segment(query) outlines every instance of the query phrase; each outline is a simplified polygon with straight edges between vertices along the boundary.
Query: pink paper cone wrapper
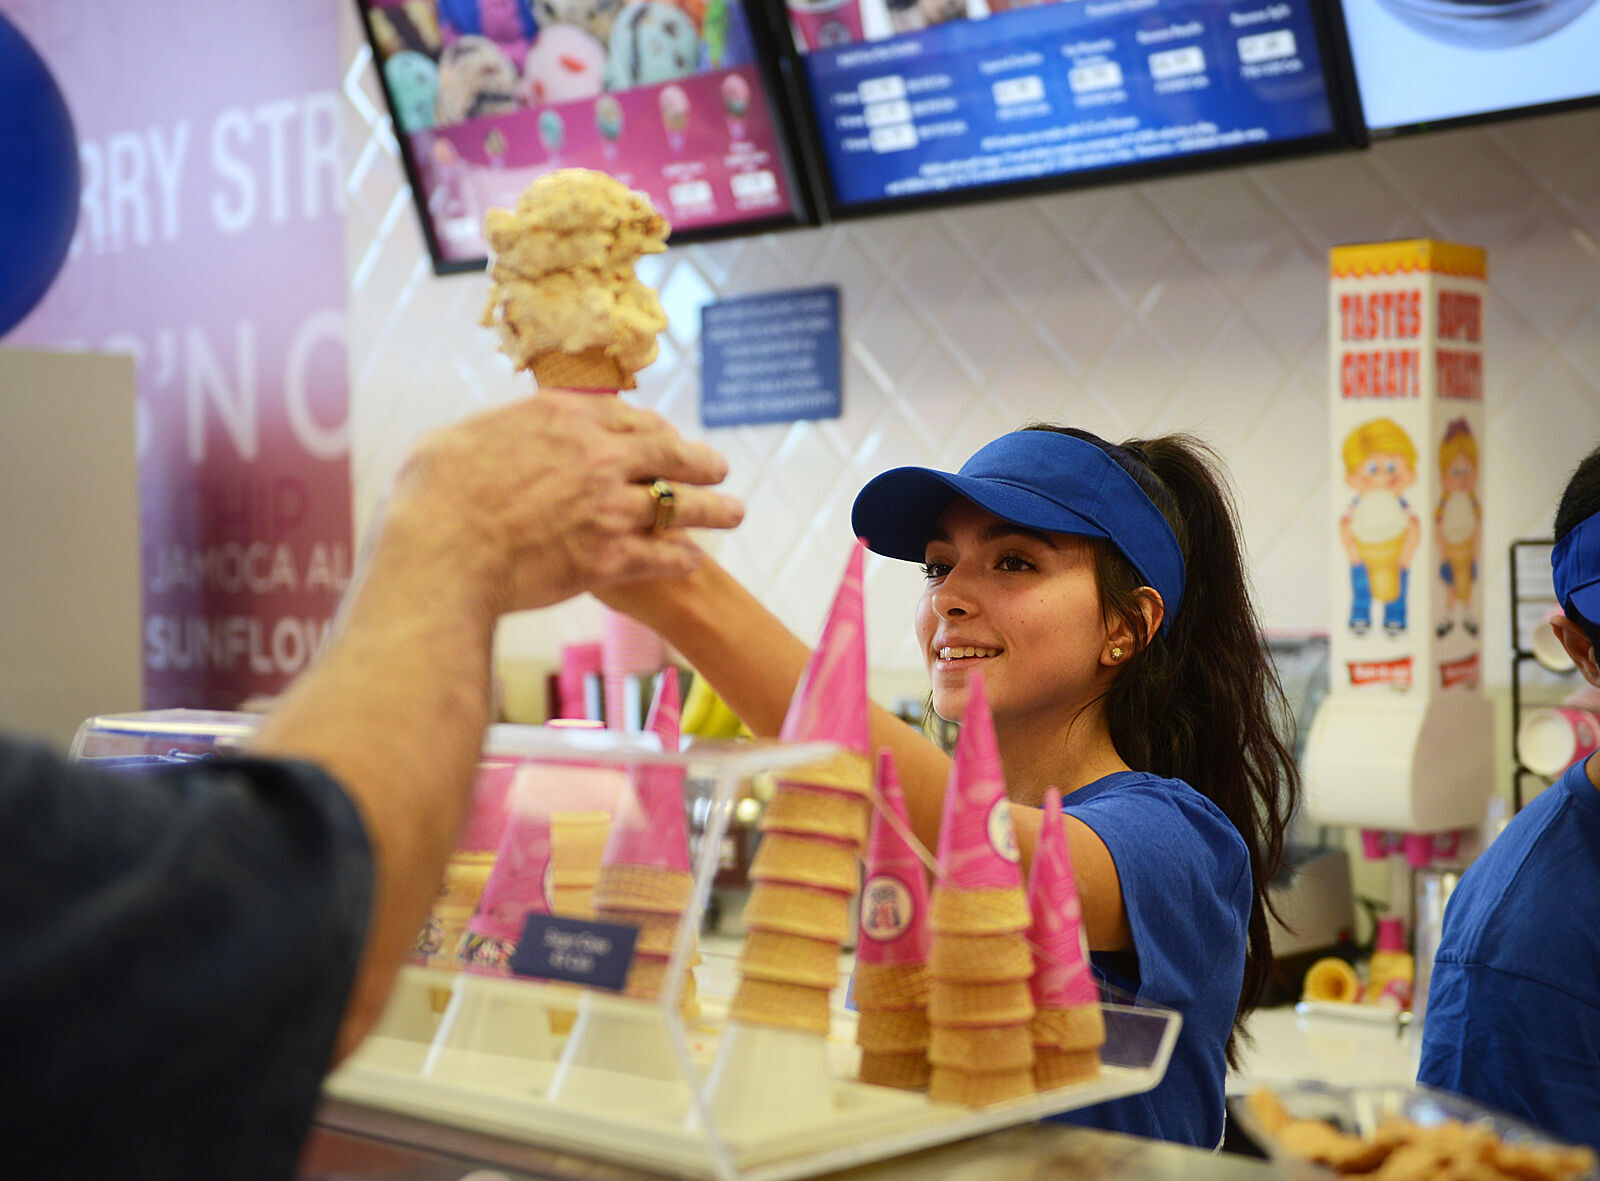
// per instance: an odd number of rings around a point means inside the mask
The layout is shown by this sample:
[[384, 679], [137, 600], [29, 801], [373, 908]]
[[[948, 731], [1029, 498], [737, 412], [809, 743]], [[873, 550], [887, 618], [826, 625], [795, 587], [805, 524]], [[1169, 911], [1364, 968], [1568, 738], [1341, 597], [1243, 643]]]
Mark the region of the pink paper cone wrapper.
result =
[[858, 541], [852, 552], [818, 644], [798, 684], [780, 732], [781, 739], [793, 742], [830, 742], [863, 755], [871, 754], [868, 714], [866, 649], [864, 632], [863, 575], [865, 547]]
[[470, 810], [457, 847], [460, 851], [492, 852], [498, 849], [511, 806], [511, 791], [518, 765], [517, 761], [490, 757], [481, 762], [475, 779]]
[[1089, 967], [1080, 905], [1063, 825], [1060, 791], [1052, 786], [1046, 793], [1040, 832], [1029, 882], [1029, 901], [1032, 917], [1029, 935], [1036, 964], [1031, 984], [1035, 1005], [1040, 1008], [1066, 1008], [1098, 1002], [1100, 996]]
[[630, 790], [624, 792], [611, 826], [602, 858], [603, 864], [644, 866], [691, 872], [683, 785], [687, 769], [679, 766], [644, 766], [634, 770]]
[[474, 914], [466, 928], [470, 934], [502, 939], [519, 939], [528, 913], [549, 913], [545, 882], [550, 859], [551, 833], [549, 814], [524, 814], [512, 816], [505, 827], [495, 861]]
[[890, 750], [882, 749], [879, 754], [875, 780], [879, 803], [871, 821], [860, 901], [860, 939], [857, 950], [857, 962], [907, 964], [925, 962], [930, 951], [931, 931], [928, 925], [928, 891], [922, 864], [913, 848], [884, 817], [892, 813], [909, 832], [907, 812]]
[[[602, 860], [607, 865], [636, 865], [691, 872], [683, 786], [687, 769], [681, 766], [649, 765], [633, 769], [629, 791], [624, 793], [610, 830]], [[663, 752], [674, 753], [680, 749], [681, 704], [676, 668], [669, 664], [660, 674], [646, 727], [660, 737]]]
[[994, 729], [980, 674], [974, 673], [944, 800], [938, 847], [941, 885], [962, 890], [1022, 889], [1020, 858], [1005, 787]]
[[525, 763], [517, 766], [509, 795], [509, 811], [498, 846], [497, 855], [475, 914], [466, 927], [470, 934], [503, 939], [519, 939], [527, 913], [549, 913], [548, 875], [551, 844], [551, 815], [558, 811], [617, 810], [627, 781], [624, 773], [617, 767]]

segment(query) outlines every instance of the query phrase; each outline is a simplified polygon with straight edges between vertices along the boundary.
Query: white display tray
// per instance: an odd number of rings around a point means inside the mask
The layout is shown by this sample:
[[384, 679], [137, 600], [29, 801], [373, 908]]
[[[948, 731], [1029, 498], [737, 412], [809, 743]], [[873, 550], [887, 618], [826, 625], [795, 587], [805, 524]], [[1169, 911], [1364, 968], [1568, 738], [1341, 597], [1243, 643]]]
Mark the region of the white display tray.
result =
[[[704, 997], [702, 1015], [687, 1024], [659, 1005], [564, 986], [406, 967], [379, 1028], [326, 1082], [329, 1097], [500, 1137], [683, 1176], [760, 1181], [806, 1176], [873, 1161], [1149, 1090], [1162, 1079], [1182, 1019], [1167, 1009], [1104, 1005], [1108, 1042], [1098, 1078], [979, 1109], [931, 1101], [922, 1093], [856, 1083], [855, 1014], [836, 1007], [828, 1037], [727, 1023], [723, 1001]], [[582, 1006], [577, 1023], [565, 1036], [552, 1033], [551, 1008], [572, 1011]]]

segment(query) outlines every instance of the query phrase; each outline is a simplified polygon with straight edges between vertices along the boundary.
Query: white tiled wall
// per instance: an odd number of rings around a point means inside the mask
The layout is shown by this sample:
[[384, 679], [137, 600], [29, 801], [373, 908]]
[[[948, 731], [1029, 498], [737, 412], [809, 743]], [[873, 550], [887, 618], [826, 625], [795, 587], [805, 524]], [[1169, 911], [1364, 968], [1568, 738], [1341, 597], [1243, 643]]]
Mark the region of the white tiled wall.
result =
[[[1275, 629], [1329, 626], [1327, 550], [1326, 253], [1336, 243], [1431, 236], [1488, 248], [1485, 647], [1489, 682], [1508, 680], [1507, 546], [1513, 538], [1547, 533], [1554, 501], [1570, 469], [1600, 438], [1600, 109], [1386, 142], [1364, 152], [692, 246], [647, 259], [640, 276], [659, 288], [673, 326], [634, 397], [698, 436], [697, 309], [722, 296], [826, 282], [841, 287], [845, 334], [844, 417], [833, 421], [710, 431], [733, 465], [729, 488], [750, 506], [746, 526], [718, 543], [719, 556], [805, 638], [814, 638], [849, 549], [849, 503], [864, 480], [895, 463], [957, 465], [981, 443], [1032, 418], [1072, 422], [1113, 438], [1183, 429], [1200, 435], [1220, 450], [1232, 472], [1266, 623]], [[530, 390], [477, 325], [486, 279], [432, 274], [366, 48], [348, 15], [346, 32], [353, 475], [358, 530], [364, 531], [398, 457], [422, 428]], [[911, 566], [873, 558], [868, 568], [869, 641], [874, 668], [917, 670], [908, 617], [921, 577]], [[583, 602], [508, 623], [502, 653], [552, 658], [562, 642], [598, 633], [598, 608]]]

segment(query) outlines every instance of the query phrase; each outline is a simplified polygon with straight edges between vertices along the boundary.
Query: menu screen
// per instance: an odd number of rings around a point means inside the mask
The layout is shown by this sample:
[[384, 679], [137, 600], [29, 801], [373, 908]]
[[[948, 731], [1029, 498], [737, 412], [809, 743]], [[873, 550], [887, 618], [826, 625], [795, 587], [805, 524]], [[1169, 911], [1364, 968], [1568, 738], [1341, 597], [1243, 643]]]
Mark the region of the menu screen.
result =
[[836, 211], [908, 203], [930, 194], [1033, 183], [1043, 188], [1090, 172], [1151, 170], [1218, 153], [1243, 154], [1277, 145], [1332, 145], [1341, 135], [1311, 0], [1062, 0], [1020, 7], [1009, 0], [790, 0], [790, 26], [800, 52]]
[[1586, 0], [1343, 0], [1344, 15], [1366, 123], [1375, 132], [1415, 129], [1427, 124], [1518, 113], [1534, 107], [1600, 98], [1600, 2]]
[[437, 271], [481, 269], [488, 254], [481, 223], [488, 207], [510, 207], [534, 177], [559, 167], [601, 169], [648, 196], [673, 225], [674, 243], [737, 229], [752, 230], [812, 220], [791, 172], [788, 138], [743, 0], [359, 0]]

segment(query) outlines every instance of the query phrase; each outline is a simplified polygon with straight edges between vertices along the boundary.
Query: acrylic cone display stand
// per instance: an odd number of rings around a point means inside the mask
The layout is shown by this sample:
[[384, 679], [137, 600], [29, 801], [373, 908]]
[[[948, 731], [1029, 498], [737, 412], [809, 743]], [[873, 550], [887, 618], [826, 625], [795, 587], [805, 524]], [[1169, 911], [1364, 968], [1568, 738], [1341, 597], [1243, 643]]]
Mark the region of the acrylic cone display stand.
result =
[[[686, 1077], [687, 1053], [676, 1043], [663, 1006], [611, 997], [589, 990], [580, 995], [576, 1019], [547, 1092], [552, 1103], [609, 1110], [622, 1103], [688, 1114], [690, 1098]], [[641, 767], [634, 770], [610, 832], [603, 863], [691, 871], [684, 819], [683, 784], [685, 768], [670, 765]], [[660, 676], [645, 728], [658, 737], [664, 752], [675, 754], [679, 749], [681, 712], [676, 669], [669, 665]], [[670, 956], [667, 975], [676, 982], [681, 972], [684, 954]]]
[[[729, 998], [701, 985], [699, 1016], [686, 1018], [680, 1008], [683, 969], [693, 953], [734, 808], [757, 776], [777, 778], [838, 759], [840, 747], [824, 742], [697, 742], [681, 753], [664, 752], [650, 737], [600, 730], [494, 727], [490, 739], [498, 756], [522, 758], [548, 767], [613, 765], [627, 774], [682, 769], [690, 796], [707, 804], [696, 823], [692, 889], [673, 939], [660, 998], [647, 1000], [522, 977], [478, 978], [455, 972], [450, 1006], [441, 1019], [429, 1014], [427, 996], [452, 974], [424, 967], [403, 972], [379, 1030], [329, 1078], [324, 1090], [335, 1106], [354, 1105], [657, 1172], [727, 1181], [778, 1181], [846, 1168], [1148, 1090], [1162, 1078], [1180, 1024], [1176, 1014], [1159, 1009], [1104, 1004], [1108, 1038], [1099, 1077], [978, 1109], [932, 1101], [923, 1093], [858, 1082], [855, 1015], [831, 1001], [827, 1033], [805, 1032], [728, 1018]], [[578, 1019], [566, 1037], [550, 1032], [548, 1008], [576, 1005]]]
[[[661, 997], [653, 1002], [520, 976], [490, 977], [414, 963], [403, 968], [373, 1033], [326, 1080], [320, 1121], [327, 1128], [357, 1131], [376, 1114], [661, 1173], [726, 1181], [778, 1181], [848, 1168], [1149, 1090], [1161, 1081], [1181, 1022], [1176, 1013], [1153, 1007], [1103, 1003], [1107, 1034], [1100, 1077], [978, 1110], [929, 1100], [924, 1094], [858, 1082], [855, 1014], [834, 1004], [827, 1035], [787, 1036], [783, 1029], [746, 1030], [727, 1018], [727, 997], [701, 986], [702, 1013], [690, 1020], [680, 1012], [681, 975], [696, 940], [736, 805], [758, 779], [834, 759], [841, 750], [828, 742], [701, 742], [672, 755], [651, 741], [611, 731], [502, 725], [490, 727], [485, 757], [515, 760], [539, 774], [600, 767], [622, 776], [645, 767], [682, 769], [697, 808], [692, 890], [675, 934]], [[231, 749], [260, 722], [256, 716], [182, 710], [93, 718], [81, 726], [72, 757], [154, 766], [170, 762], [176, 749], [197, 755]], [[603, 1106], [552, 1097], [570, 1034], [552, 1033], [550, 1009], [574, 1007], [596, 1029], [615, 1024], [617, 1033], [586, 1048], [587, 1063], [569, 1065], [568, 1097], [584, 1093], [580, 1069], [610, 1082], [612, 1101]], [[637, 1022], [646, 1022], [657, 1040], [646, 1053]], [[435, 995], [449, 998], [442, 1011], [434, 1006]]]

